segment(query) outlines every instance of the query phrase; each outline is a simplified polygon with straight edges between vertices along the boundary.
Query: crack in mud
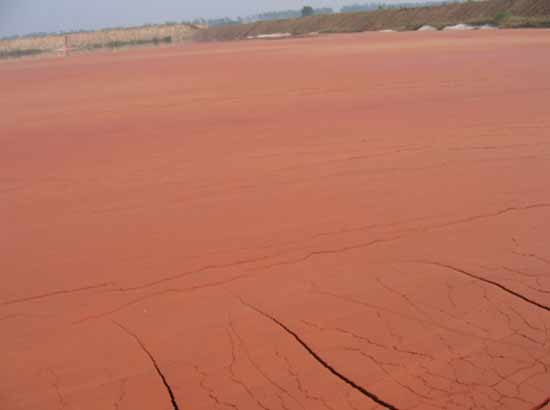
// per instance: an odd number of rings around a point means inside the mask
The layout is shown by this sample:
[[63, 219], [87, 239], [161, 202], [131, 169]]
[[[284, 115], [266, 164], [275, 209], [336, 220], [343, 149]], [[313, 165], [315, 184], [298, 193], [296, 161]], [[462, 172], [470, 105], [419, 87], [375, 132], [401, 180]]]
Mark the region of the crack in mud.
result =
[[538, 405], [532, 408], [531, 410], [543, 410], [545, 406], [546, 406], [550, 405], [550, 395], [547, 399]]
[[61, 409], [66, 409], [68, 405], [67, 401], [61, 391], [61, 389], [59, 385], [59, 378], [56, 372], [50, 368], [48, 371], [53, 377], [54, 379], [52, 383], [52, 387], [54, 388], [58, 401], [60, 410]]
[[550, 405], [550, 396], [548, 396], [543, 402], [537, 405], [530, 410], [543, 410], [545, 407]]
[[528, 253], [522, 252], [512, 251], [513, 254], [520, 256], [532, 258], [541, 262], [545, 264], [550, 264], [550, 259], [544, 258], [534, 253]]
[[301, 380], [297, 372], [293, 367], [290, 361], [287, 357], [276, 351], [275, 353], [278, 358], [283, 360], [286, 365], [288, 373], [294, 380], [297, 388], [300, 393], [308, 400], [312, 400], [321, 403], [326, 409], [331, 410], [336, 410], [328, 404], [322, 397], [311, 394], [304, 384]]
[[433, 229], [445, 227], [462, 224], [482, 219], [485, 219], [493, 217], [497, 217], [506, 214], [514, 212], [527, 211], [527, 210], [543, 208], [550, 208], [550, 203], [536, 203], [528, 205], [522, 207], [520, 206], [514, 206], [495, 211], [455, 220], [445, 223], [438, 224], [426, 227], [429, 229]]
[[1, 302], [0, 301], [0, 306], [5, 306], [48, 298], [51, 297], [65, 295], [103, 288], [114, 285], [111, 281], [104, 283], [71, 289], [61, 290], [46, 293], [27, 297], [13, 299]]
[[119, 410], [120, 407], [126, 395], [126, 387], [127, 379], [123, 379], [120, 384], [120, 390], [117, 398], [115, 404], [114, 402], [113, 406], [115, 410]]
[[243, 339], [237, 330], [233, 325], [231, 319], [229, 325], [230, 329], [235, 336], [239, 345], [243, 350], [248, 361], [255, 370], [272, 386], [280, 393], [275, 393], [275, 396], [279, 399], [281, 406], [284, 410], [289, 408], [285, 405], [284, 397], [285, 395], [292, 399], [295, 402], [302, 408], [305, 409], [305, 407], [301, 404], [299, 400], [280, 384], [271, 377], [253, 358]]
[[231, 380], [236, 384], [242, 387], [249, 397], [260, 407], [264, 410], [272, 410], [262, 403], [254, 394], [249, 386], [242, 380], [238, 378], [234, 367], [236, 363], [237, 359], [237, 347], [234, 339], [233, 338], [233, 332], [234, 332], [232, 323], [230, 320], [230, 325], [227, 331], [231, 347], [231, 362], [226, 366], [231, 376]]
[[366, 389], [341, 373], [333, 367], [318, 354], [296, 333], [276, 318], [254, 306], [246, 302], [242, 298], [238, 297], [241, 303], [274, 323], [294, 338], [314, 359], [332, 374], [371, 400], [376, 403], [390, 410], [398, 410], [398, 408], [380, 398], [375, 394]]
[[95, 320], [121, 311], [128, 307], [138, 304], [142, 302], [159, 296], [163, 296], [169, 294], [179, 294], [190, 293], [199, 290], [221, 286], [225, 285], [250, 276], [249, 274], [242, 274], [230, 278], [213, 282], [192, 286], [185, 288], [171, 288], [162, 290], [141, 296], [131, 300], [110, 310], [95, 314], [86, 316], [72, 322], [72, 324], [77, 325], [91, 320]]
[[442, 267], [456, 272], [469, 277], [483, 282], [489, 284], [502, 290], [509, 294], [543, 310], [550, 312], [550, 306], [545, 305], [541, 303], [531, 299], [522, 294], [515, 291], [503, 285], [498, 282], [483, 277], [453, 266], [438, 262], [426, 261], [413, 261], [416, 263], [424, 264]]
[[214, 389], [207, 385], [206, 381], [208, 374], [201, 370], [198, 365], [193, 365], [195, 372], [200, 376], [200, 380], [199, 385], [201, 388], [207, 395], [212, 402], [215, 403], [217, 409], [220, 406], [232, 408], [238, 410], [238, 408], [235, 404], [223, 401], [218, 397]]
[[[316, 250], [310, 251], [299, 257], [261, 266], [260, 269], [268, 269], [273, 267], [297, 264], [318, 256], [343, 253], [359, 249], [370, 247], [374, 245], [391, 242], [406, 238], [411, 234], [428, 232], [442, 228], [463, 224], [475, 221], [504, 215], [509, 213], [525, 211], [533, 209], [550, 208], [550, 203], [535, 203], [524, 206], [513, 206], [495, 211], [463, 218], [453, 220], [446, 222], [433, 224], [423, 227], [418, 227], [407, 229], [400, 234], [378, 238], [366, 242], [345, 246], [340, 248]], [[285, 254], [285, 252], [279, 252], [272, 255], [265, 255], [250, 259], [243, 259], [223, 264], [215, 265], [208, 265], [198, 269], [180, 274], [164, 278], [138, 286], [118, 289], [120, 291], [136, 290], [150, 287], [163, 282], [175, 280], [188, 275], [199, 273], [206, 271], [246, 265], [271, 259]], [[313, 236], [325, 235], [331, 233], [321, 233]]]
[[120, 323], [114, 321], [112, 322], [128, 335], [134, 338], [139, 345], [143, 351], [148, 357], [153, 365], [157, 373], [166, 389], [168, 394], [170, 398], [171, 403], [174, 410], [181, 410], [178, 404], [173, 391], [166, 378], [164, 374], [160, 368], [156, 360], [138, 336]]
[[[342, 253], [364, 248], [383, 243], [390, 243], [401, 239], [405, 239], [411, 234], [428, 232], [439, 229], [471, 222], [482, 219], [501, 216], [510, 213], [550, 207], [550, 203], [534, 203], [523, 207], [513, 206], [492, 212], [430, 225], [408, 229], [397, 235], [379, 238], [370, 241], [333, 249], [326, 249], [310, 251], [297, 258], [260, 266], [259, 269], [266, 269], [279, 266], [297, 264], [317, 256]], [[248, 259], [242, 259], [226, 263], [208, 265], [192, 270], [169, 276], [135, 286], [115, 288], [113, 292], [125, 292], [143, 290], [167, 282], [175, 281], [184, 277], [212, 270], [231, 268], [260, 262], [284, 255], [286, 252], [282, 251], [271, 255], [265, 255]], [[0, 302], [0, 306], [4, 306], [53, 297], [113, 286], [113, 281], [79, 288], [55, 291], [33, 296], [14, 299]], [[520, 256], [532, 257], [546, 263], [550, 262], [538, 255], [514, 252]], [[332, 234], [333, 232], [315, 234], [313, 237]], [[542, 308], [548, 310], [547, 306]]]
[[[393, 242], [402, 239], [407, 238], [409, 234], [422, 233], [489, 218], [496, 217], [510, 213], [542, 208], [550, 208], [550, 204], [546, 203], [535, 203], [522, 207], [514, 206], [486, 213], [435, 224], [407, 229], [402, 234], [374, 239], [370, 241], [333, 249], [324, 249], [311, 251], [299, 257], [258, 267], [264, 269], [280, 266], [289, 265], [300, 263], [317, 256], [342, 253], [364, 248], [383, 243]], [[138, 285], [113, 289], [116, 292], [125, 292], [142, 290], [148, 288], [164, 283], [174, 281], [184, 277], [213, 270], [217, 270], [242, 266], [269, 260], [286, 254], [287, 252], [282, 251], [274, 254], [268, 254], [248, 259], [248, 258], [241, 259], [225, 263], [207, 265], [191, 270], [168, 276], [152, 281]], [[311, 238], [338, 233], [338, 232], [322, 232], [315, 235]]]

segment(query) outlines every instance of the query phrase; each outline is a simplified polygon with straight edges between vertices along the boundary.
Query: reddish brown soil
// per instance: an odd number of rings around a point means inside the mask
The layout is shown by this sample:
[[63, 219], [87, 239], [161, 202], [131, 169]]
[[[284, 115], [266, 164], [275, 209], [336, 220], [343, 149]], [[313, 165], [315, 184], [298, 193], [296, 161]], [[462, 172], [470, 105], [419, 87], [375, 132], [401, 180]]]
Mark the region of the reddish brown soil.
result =
[[0, 409], [40, 409], [374, 409], [529, 409], [543, 402], [550, 391], [550, 55], [550, 31], [504, 32], [360, 34], [285, 41], [212, 44], [5, 64], [0, 66], [0, 273], [0, 345], [3, 369], [0, 378]]

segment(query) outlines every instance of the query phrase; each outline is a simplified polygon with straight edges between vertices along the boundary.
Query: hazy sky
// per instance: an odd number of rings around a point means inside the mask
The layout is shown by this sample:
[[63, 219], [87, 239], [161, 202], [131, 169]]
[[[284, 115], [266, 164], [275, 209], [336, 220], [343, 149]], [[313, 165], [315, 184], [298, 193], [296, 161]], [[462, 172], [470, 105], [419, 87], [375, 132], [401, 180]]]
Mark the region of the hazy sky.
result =
[[209, 0], [0, 0], [0, 37], [15, 34], [24, 34], [32, 32], [50, 32], [54, 31], [97, 28], [169, 21], [178, 21], [202, 17], [245, 16], [267, 11], [300, 8], [305, 5], [339, 8], [343, 5], [368, 2], [372, 0]]

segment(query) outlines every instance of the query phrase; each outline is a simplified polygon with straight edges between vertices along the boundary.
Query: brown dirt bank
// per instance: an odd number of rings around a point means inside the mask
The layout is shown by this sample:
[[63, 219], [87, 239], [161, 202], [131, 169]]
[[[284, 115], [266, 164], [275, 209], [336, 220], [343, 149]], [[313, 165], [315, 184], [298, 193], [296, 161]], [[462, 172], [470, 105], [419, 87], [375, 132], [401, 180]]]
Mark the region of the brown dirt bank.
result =
[[368, 12], [321, 15], [298, 19], [259, 22], [250, 24], [216, 27], [198, 31], [194, 35], [195, 40], [204, 41], [235, 40], [263, 34], [278, 33], [291, 33], [295, 35], [302, 35], [314, 32], [325, 33], [348, 32], [375, 31], [384, 29], [401, 30], [415, 30], [423, 25], [428, 24], [437, 27], [461, 23], [482, 24], [491, 23], [500, 25], [504, 27], [531, 26], [550, 27], [550, 0], [488, 0], [452, 4], [441, 6], [404, 9], [390, 9]]

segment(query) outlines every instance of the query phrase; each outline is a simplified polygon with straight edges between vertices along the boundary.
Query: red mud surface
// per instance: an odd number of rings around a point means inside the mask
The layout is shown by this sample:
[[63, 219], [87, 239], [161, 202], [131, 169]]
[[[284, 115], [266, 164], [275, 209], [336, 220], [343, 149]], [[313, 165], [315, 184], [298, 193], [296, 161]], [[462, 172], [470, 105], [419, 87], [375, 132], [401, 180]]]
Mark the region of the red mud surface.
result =
[[173, 409], [449, 409], [526, 410], [543, 403], [550, 393], [550, 31], [503, 31], [466, 33], [353, 34], [294, 40], [213, 44], [7, 63], [0, 66], [0, 273], [0, 348], [1, 354], [0, 409], [36, 409], [168, 410]]

